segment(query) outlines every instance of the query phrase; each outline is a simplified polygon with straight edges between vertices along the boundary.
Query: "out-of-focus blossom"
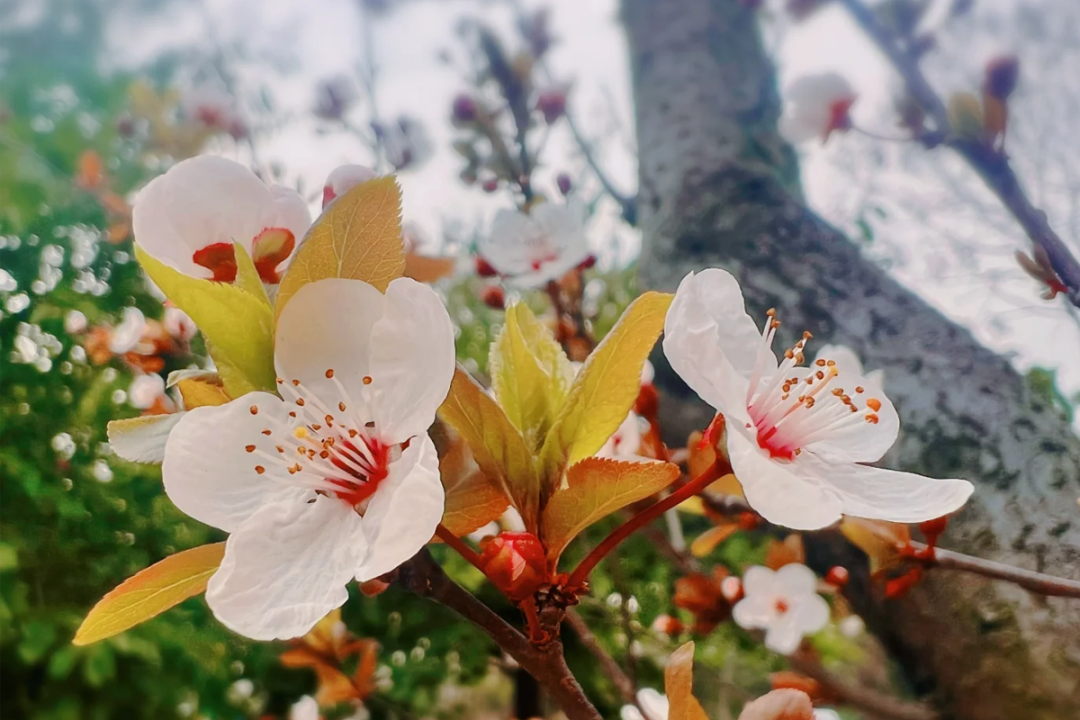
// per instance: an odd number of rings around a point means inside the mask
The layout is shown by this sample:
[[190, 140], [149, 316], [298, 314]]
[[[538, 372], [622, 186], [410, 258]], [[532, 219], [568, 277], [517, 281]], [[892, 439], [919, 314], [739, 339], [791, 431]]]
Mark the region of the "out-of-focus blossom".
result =
[[552, 124], [565, 114], [567, 102], [567, 86], [559, 84], [549, 87], [540, 91], [536, 100], [536, 107], [543, 115], [546, 123]]
[[804, 636], [821, 630], [829, 620], [829, 606], [816, 590], [817, 580], [813, 572], [805, 565], [789, 563], [776, 572], [761, 566], [750, 567], [743, 575], [744, 597], [733, 607], [733, 619], [741, 628], [765, 630], [765, 646], [779, 654], [790, 654], [798, 648]]
[[642, 436], [642, 430], [641, 425], [643, 421], [636, 413], [630, 412], [618, 429], [606, 442], [597, 455], [603, 457], [622, 459], [630, 458], [638, 455], [640, 448]]
[[338, 76], [319, 83], [316, 93], [316, 100], [314, 112], [317, 117], [328, 120], [341, 120], [358, 99], [358, 94], [354, 82], [346, 76]]
[[318, 704], [314, 697], [306, 695], [290, 707], [288, 720], [320, 720], [320, 714]]
[[108, 349], [114, 354], [120, 355], [131, 351], [139, 342], [147, 325], [144, 314], [135, 307], [125, 307], [121, 323], [113, 327], [109, 336]]
[[818, 138], [824, 143], [834, 131], [843, 132], [851, 128], [849, 111], [856, 98], [853, 88], [843, 77], [834, 72], [802, 77], [793, 82], [784, 94], [784, 111], [779, 123], [779, 133], [790, 142], [796, 144]]
[[192, 319], [183, 311], [176, 307], [169, 306], [165, 308], [162, 323], [165, 330], [169, 335], [181, 341], [187, 341], [194, 337], [197, 331], [197, 327]]
[[381, 144], [387, 160], [395, 170], [400, 171], [417, 168], [427, 162], [433, 154], [434, 147], [426, 130], [420, 121], [406, 116], [401, 116], [394, 122], [386, 125], [374, 124], [373, 128]]
[[[205, 597], [216, 617], [229, 628], [255, 639], [293, 638], [309, 631], [323, 616], [346, 602], [348, 582], [372, 580], [402, 564], [431, 539], [443, 513], [444, 497], [435, 447], [427, 431], [448, 391], [455, 364], [453, 327], [442, 302], [430, 288], [405, 277], [390, 282], [385, 294], [359, 280], [325, 279], [302, 286], [282, 311], [276, 328], [275, 362], [281, 396], [255, 391], [224, 405], [202, 407], [187, 411], [168, 435], [162, 472], [166, 493], [182, 512], [229, 533], [222, 565], [210, 579]], [[330, 311], [347, 306], [347, 314]]]
[[77, 310], [71, 310], [65, 315], [64, 322], [64, 328], [67, 333], [71, 335], [82, 333], [87, 329], [88, 323], [85, 314]]
[[839, 714], [834, 710], [826, 708], [818, 708], [814, 710], [814, 720], [841, 720]]
[[159, 374], [144, 374], [135, 376], [128, 390], [128, 403], [136, 409], [145, 410], [154, 406], [165, 393], [165, 381]]
[[199, 156], [179, 163], [147, 185], [137, 196], [133, 210], [133, 224], [136, 243], [151, 256], [190, 276], [228, 282], [235, 280], [237, 269], [234, 242], [240, 243], [251, 256], [263, 282], [278, 283], [280, 266], [288, 259], [312, 222], [307, 204], [294, 190], [280, 186], [268, 186], [246, 167], [221, 157]]
[[237, 107], [236, 98], [220, 83], [207, 82], [196, 86], [183, 95], [180, 108], [186, 117], [211, 129], [226, 132], [238, 139], [246, 135], [247, 127]]
[[682, 379], [726, 419], [727, 449], [731, 464], [750, 505], [769, 522], [798, 529], [816, 529], [835, 523], [842, 514], [909, 524], [941, 517], [961, 508], [974, 488], [965, 480], [940, 480], [860, 464], [878, 461], [896, 440], [900, 418], [889, 399], [866, 378], [823, 357], [801, 369], [808, 333], [783, 355], [779, 364], [771, 346], [779, 323], [771, 310], [760, 330], [745, 312], [741, 290], [735, 278], [725, 270], [711, 269], [684, 277], [666, 318], [663, 346], [667, 359]]
[[365, 166], [354, 164], [345, 164], [337, 167], [329, 174], [324, 184], [322, 202], [323, 208], [327, 207], [333, 200], [342, 195], [355, 186], [376, 178], [378, 174], [373, 170]]
[[499, 273], [524, 286], [541, 286], [552, 280], [557, 280], [584, 262], [591, 255], [584, 229], [585, 209], [583, 204], [573, 198], [564, 204], [543, 202], [533, 206], [528, 214], [515, 210], [502, 209], [495, 215], [490, 233], [480, 239], [479, 254]]
[[669, 700], [665, 695], [651, 688], [642, 688], [637, 693], [637, 706], [628, 704], [623, 706], [620, 711], [621, 720], [667, 720], [669, 713]]

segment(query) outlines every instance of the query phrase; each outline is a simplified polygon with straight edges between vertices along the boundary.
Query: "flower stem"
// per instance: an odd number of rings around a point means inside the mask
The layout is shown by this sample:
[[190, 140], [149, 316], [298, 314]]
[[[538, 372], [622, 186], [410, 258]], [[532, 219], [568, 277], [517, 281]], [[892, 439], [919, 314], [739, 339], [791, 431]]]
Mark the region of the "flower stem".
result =
[[486, 574], [480, 555], [466, 544], [441, 523], [436, 527], [436, 536], [457, 552], [465, 559], [482, 573]]
[[631, 534], [661, 516], [664, 512], [696, 494], [715, 481], [718, 476], [716, 466], [714, 465], [680, 488], [653, 505], [637, 514], [606, 537], [577, 567], [570, 576], [566, 584], [568, 588], [582, 587], [591, 572], [602, 559]]

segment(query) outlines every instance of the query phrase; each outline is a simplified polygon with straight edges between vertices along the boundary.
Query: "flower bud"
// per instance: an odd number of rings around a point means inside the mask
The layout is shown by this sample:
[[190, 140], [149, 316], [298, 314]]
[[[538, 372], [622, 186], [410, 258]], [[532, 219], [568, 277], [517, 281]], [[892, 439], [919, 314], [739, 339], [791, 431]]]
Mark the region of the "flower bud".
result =
[[565, 173], [560, 173], [556, 179], [557, 186], [560, 192], [565, 196], [571, 192], [572, 188], [572, 183], [570, 177]]
[[485, 259], [483, 257], [477, 256], [475, 260], [475, 267], [477, 275], [484, 278], [489, 278], [497, 276], [498, 274], [497, 270]]
[[849, 570], [841, 566], [834, 566], [828, 570], [824, 579], [826, 583], [838, 588], [844, 587], [848, 582], [850, 578]]
[[476, 101], [470, 96], [463, 93], [456, 96], [453, 101], [452, 108], [453, 117], [454, 121], [461, 123], [470, 123], [476, 120], [478, 113], [478, 109]]
[[547, 580], [547, 565], [544, 547], [536, 536], [526, 532], [504, 532], [495, 537], [485, 540], [482, 547], [481, 562], [485, 573], [491, 581], [511, 599], [519, 602], [533, 595]]
[[481, 292], [480, 296], [483, 303], [492, 309], [505, 310], [505, 293], [502, 287], [495, 285], [484, 286]]
[[593, 268], [597, 262], [597, 258], [594, 254], [590, 254], [577, 266], [579, 270], [587, 270]]
[[543, 113], [545, 120], [549, 125], [552, 124], [565, 114], [566, 106], [566, 92], [561, 88], [549, 89], [540, 93], [537, 99], [536, 107]]
[[489, 193], [493, 193], [498, 190], [499, 185], [497, 179], [491, 178], [484, 181], [481, 186], [484, 192]]
[[1002, 101], [1006, 100], [1015, 90], [1018, 82], [1019, 72], [1019, 59], [1013, 55], [995, 57], [986, 66], [983, 90], [988, 95]]

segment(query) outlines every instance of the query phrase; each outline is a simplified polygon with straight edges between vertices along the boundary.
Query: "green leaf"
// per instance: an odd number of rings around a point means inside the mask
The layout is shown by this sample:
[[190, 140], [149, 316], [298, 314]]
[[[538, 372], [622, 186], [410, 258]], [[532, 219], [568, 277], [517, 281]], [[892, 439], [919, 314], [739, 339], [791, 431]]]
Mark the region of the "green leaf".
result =
[[522, 434], [531, 450], [537, 453], [567, 395], [574, 376], [574, 368], [553, 335], [541, 324], [524, 303], [517, 303], [506, 311], [505, 324], [491, 348], [489, 359], [493, 388], [499, 403], [510, 420]]
[[635, 300], [600, 344], [590, 355], [572, 385], [567, 399], [545, 441], [541, 453], [542, 473], [545, 491], [549, 493], [559, 486], [564, 469], [597, 452], [625, 419], [639, 394], [641, 372], [648, 355], [662, 331], [665, 317], [673, 296], [665, 293], [647, 292]]
[[273, 313], [266, 301], [237, 286], [190, 277], [156, 260], [136, 245], [135, 254], [148, 276], [173, 303], [188, 314], [201, 331], [230, 396], [235, 398], [255, 390], [275, 391], [272, 329]]
[[204, 591], [210, 578], [220, 565], [225, 551], [225, 543], [215, 543], [194, 548], [174, 554], [141, 571], [104, 596], [89, 613], [78, 630], [73, 641], [74, 645], [87, 645], [123, 632]]
[[234, 285], [260, 299], [269, 306], [270, 302], [264, 285], [251, 257], [241, 243], [234, 243], [235, 253], [235, 258], [237, 265], [237, 273]]
[[661, 462], [631, 462], [591, 456], [570, 467], [567, 474], [568, 486], [554, 492], [543, 511], [541, 527], [541, 535], [550, 560], [556, 561], [566, 546], [583, 530], [614, 511], [645, 498], [670, 485], [680, 474], [679, 468], [673, 464]]
[[477, 464], [490, 481], [502, 490], [522, 516], [527, 529], [535, 533], [538, 527], [539, 487], [532, 456], [521, 435], [495, 401], [462, 369], [457, 368], [448, 395], [438, 412], [440, 418], [454, 429], [468, 445]]
[[384, 292], [391, 281], [402, 276], [405, 266], [405, 257], [400, 224], [401, 204], [400, 189], [392, 175], [362, 183], [335, 200], [315, 222], [302, 243], [280, 284], [276, 297], [275, 320], [289, 299], [305, 284], [327, 278], [346, 278], [362, 280]]

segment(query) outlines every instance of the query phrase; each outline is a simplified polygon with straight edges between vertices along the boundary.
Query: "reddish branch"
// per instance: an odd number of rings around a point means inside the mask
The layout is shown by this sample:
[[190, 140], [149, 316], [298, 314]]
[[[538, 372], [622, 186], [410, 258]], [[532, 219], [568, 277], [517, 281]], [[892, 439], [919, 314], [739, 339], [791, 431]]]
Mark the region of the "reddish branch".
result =
[[838, 0], [890, 61], [902, 78], [910, 94], [932, 118], [945, 143], [960, 155], [980, 176], [1022, 227], [1032, 242], [1044, 250], [1052, 267], [1067, 289], [1067, 296], [1072, 304], [1080, 307], [1080, 264], [1049, 224], [1045, 213], [1034, 206], [1025, 193], [1005, 153], [987, 144], [948, 135], [950, 125], [946, 106], [920, 69], [918, 54], [907, 48], [896, 34], [879, 21], [873, 10], [859, 0]]
[[505, 652], [515, 659], [524, 669], [538, 681], [559, 705], [569, 720], [601, 720], [601, 716], [588, 699], [565, 663], [561, 642], [557, 638], [541, 647], [534, 646], [528, 639], [470, 593], [452, 581], [425, 549], [399, 569], [399, 580], [402, 585], [415, 594], [438, 602], [479, 627]]
[[563, 619], [574, 631], [578, 636], [581, 642], [597, 660], [602, 671], [612, 682], [618, 691], [624, 703], [629, 704], [636, 704], [636, 685], [613, 657], [605, 651], [582, 617], [574, 609], [568, 609]]
[[992, 578], [1009, 581], [1032, 592], [1047, 596], [1054, 596], [1080, 598], [1080, 581], [1057, 577], [971, 556], [948, 550], [937, 548], [931, 554], [926, 552], [927, 548], [924, 544], [912, 541], [911, 546], [919, 554], [926, 553], [926, 557], [917, 558], [925, 566], [959, 570]]
[[803, 649], [788, 658], [791, 667], [800, 673], [818, 682], [824, 690], [835, 696], [844, 704], [852, 707], [882, 720], [937, 720], [938, 714], [925, 705], [906, 701], [863, 687], [847, 683], [824, 668], [816, 656]]

